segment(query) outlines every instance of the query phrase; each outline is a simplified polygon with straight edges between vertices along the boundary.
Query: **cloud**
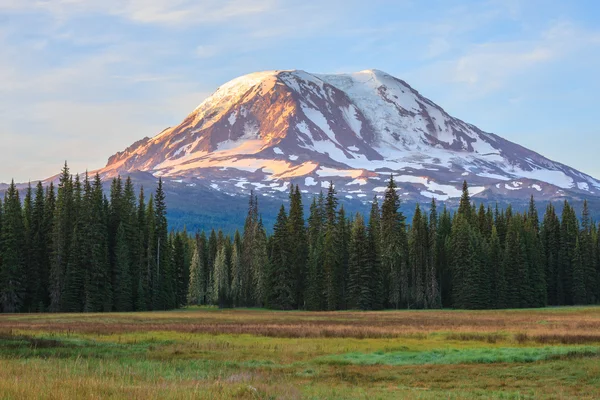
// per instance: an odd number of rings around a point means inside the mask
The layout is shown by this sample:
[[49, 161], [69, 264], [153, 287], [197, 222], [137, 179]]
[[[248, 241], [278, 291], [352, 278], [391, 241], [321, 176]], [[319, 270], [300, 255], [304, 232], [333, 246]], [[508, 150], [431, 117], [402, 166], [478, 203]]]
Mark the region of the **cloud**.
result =
[[47, 1], [9, 0], [0, 0], [0, 11], [23, 12], [41, 12], [48, 13], [61, 20], [70, 18], [79, 15], [102, 14], [116, 16], [140, 23], [154, 24], [171, 26], [195, 24], [217, 24], [226, 20], [247, 17], [267, 12], [275, 8], [279, 2], [275, 0], [203, 0], [199, 1], [195, 0], [55, 0]]
[[457, 100], [473, 99], [485, 97], [508, 86], [518, 86], [513, 80], [527, 76], [534, 71], [538, 74], [551, 65], [576, 57], [582, 57], [585, 52], [600, 44], [600, 31], [592, 31], [581, 28], [571, 22], [563, 21], [553, 23], [550, 27], [529, 38], [510, 41], [490, 41], [482, 43], [462, 43], [463, 51], [455, 51], [419, 67], [419, 69], [405, 74], [411, 79], [417, 82], [423, 82], [427, 85], [456, 85], [458, 92], [453, 92], [450, 96]]
[[196, 53], [197, 57], [202, 58], [210, 58], [218, 54], [219, 52], [219, 48], [218, 46], [210, 45], [201, 45], [196, 48]]

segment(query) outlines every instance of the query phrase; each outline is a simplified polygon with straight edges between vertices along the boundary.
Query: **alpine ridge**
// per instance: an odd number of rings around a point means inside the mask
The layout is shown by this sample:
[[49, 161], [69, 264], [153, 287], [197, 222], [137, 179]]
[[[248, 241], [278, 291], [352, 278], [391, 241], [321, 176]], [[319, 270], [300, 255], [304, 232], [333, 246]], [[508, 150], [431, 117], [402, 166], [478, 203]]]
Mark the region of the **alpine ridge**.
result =
[[186, 187], [202, 186], [231, 195], [247, 193], [253, 190], [263, 196], [276, 197], [288, 191], [290, 184], [298, 184], [304, 193], [316, 193], [333, 181], [338, 192], [348, 199], [366, 201], [383, 192], [386, 180], [393, 174], [398, 185], [400, 198], [421, 201], [433, 198], [443, 201], [460, 197], [463, 180], [467, 180], [475, 197], [490, 199], [526, 199], [532, 195], [543, 200], [600, 196], [600, 181], [578, 171], [449, 115], [442, 108], [420, 94], [405, 82], [379, 70], [369, 70], [348, 74], [313, 74], [298, 70], [254, 72], [226, 83], [202, 103], [178, 125], [167, 129], [152, 138], [145, 138], [111, 157], [100, 173], [106, 177], [140, 171]]

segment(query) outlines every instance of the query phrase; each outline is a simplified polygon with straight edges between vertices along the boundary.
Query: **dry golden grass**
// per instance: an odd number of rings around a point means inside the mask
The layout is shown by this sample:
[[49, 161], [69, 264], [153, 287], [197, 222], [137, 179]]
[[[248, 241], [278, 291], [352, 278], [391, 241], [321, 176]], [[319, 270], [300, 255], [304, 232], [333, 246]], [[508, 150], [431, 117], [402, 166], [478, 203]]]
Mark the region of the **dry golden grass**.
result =
[[227, 310], [193, 309], [177, 312], [166, 312], [119, 314], [58, 314], [0, 315], [0, 330], [23, 330], [65, 333], [114, 334], [133, 332], [164, 331], [199, 334], [247, 334], [259, 336], [287, 338], [311, 338], [328, 337], [351, 338], [389, 338], [428, 334], [436, 332], [448, 332], [454, 334], [468, 334], [507, 333], [527, 335], [527, 339], [539, 343], [559, 343], [570, 344], [600, 342], [600, 309], [592, 308], [567, 308], [503, 311], [426, 311], [342, 312], [272, 312], [260, 310]]
[[486, 311], [395, 311], [373, 312], [274, 312], [262, 310], [223, 310], [196, 308], [170, 312], [91, 314], [38, 314], [0, 315], [0, 399], [46, 398], [51, 399], [107, 398], [130, 399], [168, 398], [177, 399], [330, 399], [363, 398], [368, 399], [519, 398], [594, 399], [600, 392], [600, 307], [530, 310]]

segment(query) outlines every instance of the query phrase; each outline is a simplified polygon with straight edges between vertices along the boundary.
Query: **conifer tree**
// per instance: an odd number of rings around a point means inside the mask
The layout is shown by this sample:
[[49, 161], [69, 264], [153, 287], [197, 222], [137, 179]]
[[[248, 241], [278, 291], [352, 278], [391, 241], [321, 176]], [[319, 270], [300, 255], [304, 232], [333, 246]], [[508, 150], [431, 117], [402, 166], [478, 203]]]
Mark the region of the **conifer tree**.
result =
[[460, 200], [459, 207], [457, 213], [465, 217], [469, 223], [471, 222], [473, 217], [472, 214], [473, 214], [471, 202], [467, 181], [466, 180], [463, 182], [462, 195]]
[[294, 308], [303, 308], [305, 303], [304, 299], [305, 283], [307, 275], [306, 267], [308, 246], [304, 218], [304, 212], [302, 202], [302, 195], [297, 184], [294, 188], [293, 184], [290, 191], [290, 210], [288, 218], [288, 232], [290, 244], [290, 262], [293, 275], [294, 295]]
[[449, 240], [449, 247], [451, 250], [451, 257], [450, 264], [452, 285], [451, 288], [451, 301], [454, 308], [462, 308], [466, 307], [467, 301], [465, 297], [469, 288], [465, 279], [466, 274], [473, 264], [472, 240], [471, 229], [469, 222], [465, 214], [457, 214], [455, 220], [452, 225], [452, 231]]
[[575, 250], [579, 234], [579, 224], [575, 212], [567, 201], [565, 201], [562, 214], [560, 237], [561, 241], [559, 253], [558, 278], [558, 288], [557, 292], [558, 302], [561, 305], [572, 305], [574, 300], [573, 283], [573, 278], [574, 268], [573, 263], [575, 259]]
[[432, 199], [429, 218], [429, 231], [428, 238], [429, 242], [428, 253], [428, 262], [426, 278], [426, 287], [427, 301], [429, 308], [442, 308], [439, 280], [440, 276], [439, 271], [438, 248], [438, 220], [437, 205], [435, 199]]
[[499, 235], [495, 226], [492, 229], [490, 241], [489, 259], [490, 287], [490, 308], [506, 308], [506, 286], [505, 265], [503, 259], [503, 253]]
[[365, 278], [368, 282], [369, 293], [372, 301], [371, 308], [377, 310], [382, 309], [387, 301], [384, 283], [385, 276], [381, 263], [381, 235], [380, 212], [377, 197], [375, 196], [372, 201], [367, 230], [367, 249], [366, 260], [367, 268], [363, 269], [363, 272], [370, 272], [371, 276]]
[[242, 240], [238, 230], [236, 230], [233, 243], [231, 265], [231, 293], [232, 303], [234, 307], [240, 306], [244, 304], [242, 293], [243, 272], [242, 265]]
[[594, 229], [594, 224], [591, 219], [587, 200], [584, 200], [581, 221], [581, 228], [579, 236], [581, 261], [583, 273], [585, 277], [585, 297], [583, 300], [584, 304], [591, 304], [595, 303], [598, 283], [598, 278], [596, 273], [595, 256]]
[[552, 204], [548, 204], [543, 220], [541, 228], [540, 235], [542, 250], [542, 261], [545, 272], [545, 278], [548, 304], [553, 305], [557, 305], [561, 304], [559, 297], [560, 288], [559, 277], [560, 245], [561, 247], [561, 224], [559, 219]]
[[215, 303], [221, 308], [229, 307], [230, 293], [228, 267], [226, 261], [225, 247], [224, 246], [218, 250], [217, 255], [215, 259], [214, 270], [213, 288], [212, 293], [214, 305]]
[[307, 282], [307, 286], [304, 297], [307, 309], [312, 310], [320, 310], [324, 309], [323, 296], [324, 291], [323, 282], [324, 219], [323, 197], [321, 192], [319, 203], [314, 197], [310, 209], [310, 215], [308, 219], [308, 240], [309, 242], [307, 266], [308, 271]]
[[253, 278], [257, 275], [254, 269], [259, 266], [255, 265], [256, 237], [259, 215], [258, 217], [258, 200], [255, 196], [253, 191], [250, 192], [248, 210], [244, 226], [242, 242], [240, 265], [240, 275], [236, 278], [239, 280], [238, 297], [239, 304], [247, 306], [254, 304], [253, 300], [254, 294], [252, 288]]
[[50, 272], [50, 300], [51, 298], [50, 311], [61, 311], [62, 299], [61, 297], [64, 290], [65, 278], [70, 246], [71, 237], [73, 230], [73, 220], [72, 216], [73, 204], [72, 192], [73, 192], [71, 176], [66, 161], [59, 179], [58, 192], [55, 209], [53, 226], [52, 249], [52, 260]]
[[289, 239], [287, 227], [287, 215], [282, 204], [274, 228], [271, 251], [269, 280], [270, 284], [269, 302], [269, 306], [276, 309], [287, 310], [292, 309], [294, 305], [294, 290], [292, 278], [293, 276], [289, 261]]
[[85, 191], [88, 193], [89, 199], [88, 226], [86, 242], [90, 244], [90, 250], [88, 258], [88, 267], [85, 280], [85, 298], [84, 311], [91, 312], [110, 311], [112, 308], [112, 290], [108, 250], [107, 227], [107, 211], [104, 204], [104, 199], [102, 187], [102, 183], [97, 173], [94, 180], [93, 187], [87, 182]]
[[368, 242], [366, 229], [362, 215], [357, 214], [353, 221], [349, 251], [348, 286], [348, 298], [347, 302], [348, 308], [354, 309], [359, 308], [365, 310], [372, 309], [374, 300], [372, 288], [369, 280], [373, 278], [373, 272], [368, 261]]
[[132, 287], [130, 265], [130, 253], [127, 244], [126, 231], [122, 222], [117, 229], [117, 236], [115, 242], [116, 247], [114, 251], [115, 257], [114, 309], [121, 312], [126, 311], [131, 311], [133, 307], [132, 302]]
[[85, 232], [87, 205], [82, 196], [82, 189], [79, 177], [80, 176], [76, 175], [73, 187], [73, 205], [72, 216], [75, 222], [69, 252], [69, 256], [66, 269], [65, 276], [64, 292], [62, 296], [62, 301], [61, 310], [69, 312], [81, 312], [83, 309], [83, 301], [85, 293], [86, 244], [85, 237]]
[[410, 308], [409, 295], [409, 286], [408, 269], [406, 253], [407, 245], [407, 240], [404, 215], [399, 211], [400, 201], [396, 189], [396, 185], [392, 177], [390, 177], [381, 209], [381, 257], [383, 270], [386, 277], [385, 280], [388, 284], [386, 288], [388, 293], [387, 297], [390, 306], [398, 309], [403, 302]]
[[425, 278], [428, 267], [429, 260], [428, 251], [428, 237], [427, 224], [426, 220], [421, 212], [420, 206], [417, 204], [409, 237], [409, 251], [411, 271], [410, 295], [409, 302], [415, 308], [427, 308], [426, 295], [426, 287]]
[[22, 209], [23, 207], [23, 233], [24, 241], [23, 245], [25, 252], [23, 256], [24, 265], [23, 266], [24, 277], [23, 277], [25, 289], [23, 299], [22, 311], [31, 311], [36, 282], [36, 273], [34, 265], [34, 254], [31, 250], [33, 246], [33, 191], [30, 182], [25, 194]]
[[254, 288], [253, 298], [255, 302], [254, 305], [263, 306], [268, 303], [269, 284], [268, 275], [270, 271], [270, 264], [268, 250], [268, 241], [266, 232], [263, 225], [262, 219], [261, 218], [255, 228], [254, 241], [254, 248], [255, 246], [253, 265], [253, 273], [252, 280]]
[[20, 311], [23, 303], [26, 287], [26, 282], [23, 282], [25, 263], [24, 259], [25, 241], [23, 219], [21, 203], [18, 191], [13, 180], [5, 194], [4, 203], [4, 211], [2, 217], [2, 223], [0, 235], [0, 248], [1, 252], [0, 257], [2, 261], [0, 272], [0, 301], [2, 305], [2, 311], [6, 313], [14, 313]]
[[44, 189], [42, 183], [38, 182], [35, 192], [32, 209], [32, 213], [30, 226], [31, 262], [29, 266], [30, 270], [28, 274], [30, 280], [29, 287], [31, 297], [30, 302], [30, 311], [36, 312], [41, 312], [45, 310], [46, 300], [45, 292], [47, 288], [47, 284], [43, 281], [43, 277], [46, 273], [49, 262], [48, 249], [49, 245], [47, 240], [48, 236], [46, 230], [45, 223], [46, 203]]
[[198, 247], [199, 238], [197, 234], [195, 242], [194, 250], [190, 266], [190, 272], [187, 302], [188, 305], [199, 305], [203, 304], [202, 294], [201, 279], [202, 269], [199, 246]]

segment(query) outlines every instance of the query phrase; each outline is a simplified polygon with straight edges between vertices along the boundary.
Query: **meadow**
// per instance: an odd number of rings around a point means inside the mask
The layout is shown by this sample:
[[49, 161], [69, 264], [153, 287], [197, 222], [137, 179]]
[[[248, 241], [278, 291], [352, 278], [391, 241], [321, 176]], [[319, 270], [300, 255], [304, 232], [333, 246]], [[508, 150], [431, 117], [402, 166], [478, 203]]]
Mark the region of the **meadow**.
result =
[[331, 399], [354, 398], [383, 399], [392, 398], [425, 399], [500, 398], [504, 399], [545, 398], [559, 399], [600, 397], [600, 307], [496, 311], [277, 312], [252, 309], [221, 310], [214, 308], [191, 308], [167, 312], [93, 314], [17, 314], [0, 316], [0, 399], [136, 398], [209, 399]]

